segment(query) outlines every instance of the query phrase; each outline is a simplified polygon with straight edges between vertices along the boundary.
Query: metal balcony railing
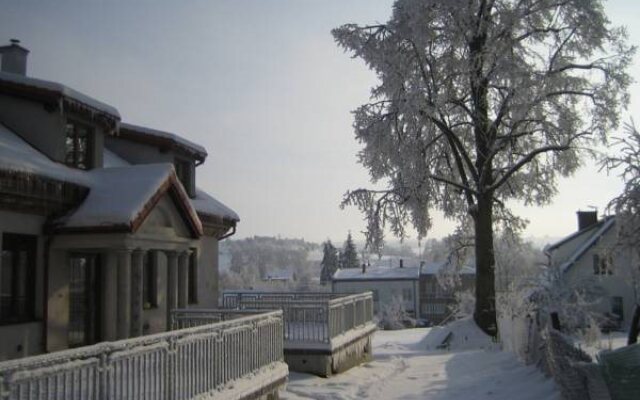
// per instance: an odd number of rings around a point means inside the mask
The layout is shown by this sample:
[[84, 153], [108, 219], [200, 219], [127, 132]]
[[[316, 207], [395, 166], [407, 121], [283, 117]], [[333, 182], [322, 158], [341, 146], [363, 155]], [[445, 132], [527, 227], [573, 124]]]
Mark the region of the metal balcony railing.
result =
[[[132, 399], [185, 400], [199, 398], [243, 398], [238, 391], [244, 387], [232, 383], [246, 377], [252, 377], [253, 386], [274, 384], [287, 378], [287, 367], [283, 362], [282, 311], [255, 313], [217, 311], [216, 313], [219, 322], [116, 342], [110, 342], [0, 363], [0, 399], [31, 400], [41, 399], [90, 400]], [[245, 392], [253, 388], [249, 385]]]
[[285, 346], [307, 343], [330, 344], [331, 340], [356, 328], [365, 326], [373, 323], [373, 297], [371, 292], [356, 294], [319, 293], [277, 292], [264, 292], [243, 291], [239, 292], [223, 292], [223, 307], [227, 309], [250, 310], [282, 310], [284, 321], [284, 332]]

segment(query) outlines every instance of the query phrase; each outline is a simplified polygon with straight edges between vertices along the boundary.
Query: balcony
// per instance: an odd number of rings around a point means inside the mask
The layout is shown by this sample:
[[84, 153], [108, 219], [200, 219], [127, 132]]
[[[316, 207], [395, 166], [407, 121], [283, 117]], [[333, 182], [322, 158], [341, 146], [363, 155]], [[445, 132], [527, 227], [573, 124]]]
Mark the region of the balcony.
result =
[[284, 357], [291, 370], [312, 373], [322, 376], [326, 376], [346, 370], [371, 358], [371, 337], [376, 328], [373, 322], [373, 298], [371, 292], [356, 294], [276, 292], [241, 291], [243, 292], [224, 292], [222, 301], [224, 309], [253, 310], [282, 310], [284, 319]]
[[283, 320], [281, 311], [259, 312], [243, 312], [219, 310], [209, 310], [210, 319], [216, 322], [133, 339], [110, 342], [0, 363], [0, 375], [3, 399], [29, 400], [34, 399], [96, 400], [157, 399], [164, 400], [277, 398], [277, 391], [286, 381], [288, 369], [283, 360], [283, 343], [282, 336]]

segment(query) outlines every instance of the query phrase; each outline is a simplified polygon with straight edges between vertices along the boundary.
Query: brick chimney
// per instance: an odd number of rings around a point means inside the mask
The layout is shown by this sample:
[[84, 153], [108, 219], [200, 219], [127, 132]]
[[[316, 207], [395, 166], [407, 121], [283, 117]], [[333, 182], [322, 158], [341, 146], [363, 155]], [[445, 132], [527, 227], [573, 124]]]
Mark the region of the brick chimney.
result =
[[597, 223], [598, 222], [597, 211], [577, 211], [578, 225], [578, 230], [580, 231], [589, 227]]
[[16, 39], [11, 39], [9, 45], [1, 46], [0, 49], [0, 58], [1, 62], [0, 69], [3, 72], [7, 72], [26, 76], [27, 66], [27, 57], [30, 51], [19, 45], [20, 41]]

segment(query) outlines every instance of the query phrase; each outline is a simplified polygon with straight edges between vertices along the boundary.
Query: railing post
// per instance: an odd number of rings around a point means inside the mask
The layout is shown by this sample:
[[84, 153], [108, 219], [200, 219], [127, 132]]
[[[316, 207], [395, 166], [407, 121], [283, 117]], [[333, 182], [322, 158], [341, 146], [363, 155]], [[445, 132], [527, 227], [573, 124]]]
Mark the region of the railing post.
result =
[[166, 359], [165, 372], [166, 373], [165, 380], [167, 387], [165, 388], [167, 396], [167, 400], [177, 400], [176, 392], [177, 364], [178, 360], [177, 353], [177, 342], [175, 337], [169, 337], [169, 343], [168, 350]]
[[100, 355], [100, 363], [98, 369], [98, 376], [95, 382], [98, 384], [98, 388], [97, 392], [99, 400], [109, 400], [109, 375], [110, 369], [109, 356], [106, 352]]

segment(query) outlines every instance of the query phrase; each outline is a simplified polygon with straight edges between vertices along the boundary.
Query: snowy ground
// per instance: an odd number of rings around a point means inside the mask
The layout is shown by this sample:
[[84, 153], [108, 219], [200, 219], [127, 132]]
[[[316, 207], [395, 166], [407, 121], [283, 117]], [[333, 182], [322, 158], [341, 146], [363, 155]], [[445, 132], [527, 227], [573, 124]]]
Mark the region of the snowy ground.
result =
[[561, 399], [554, 383], [533, 367], [523, 366], [510, 353], [498, 351], [489, 339], [480, 332], [475, 331], [476, 327], [463, 322], [456, 330], [450, 351], [435, 350], [435, 345], [448, 333], [441, 328], [376, 332], [374, 339], [374, 361], [328, 379], [316, 377], [311, 375], [291, 372], [287, 390], [280, 393], [284, 400], [312, 399], [317, 400], [342, 399], [439, 399], [443, 400], [470, 399], [529, 399], [534, 400]]

